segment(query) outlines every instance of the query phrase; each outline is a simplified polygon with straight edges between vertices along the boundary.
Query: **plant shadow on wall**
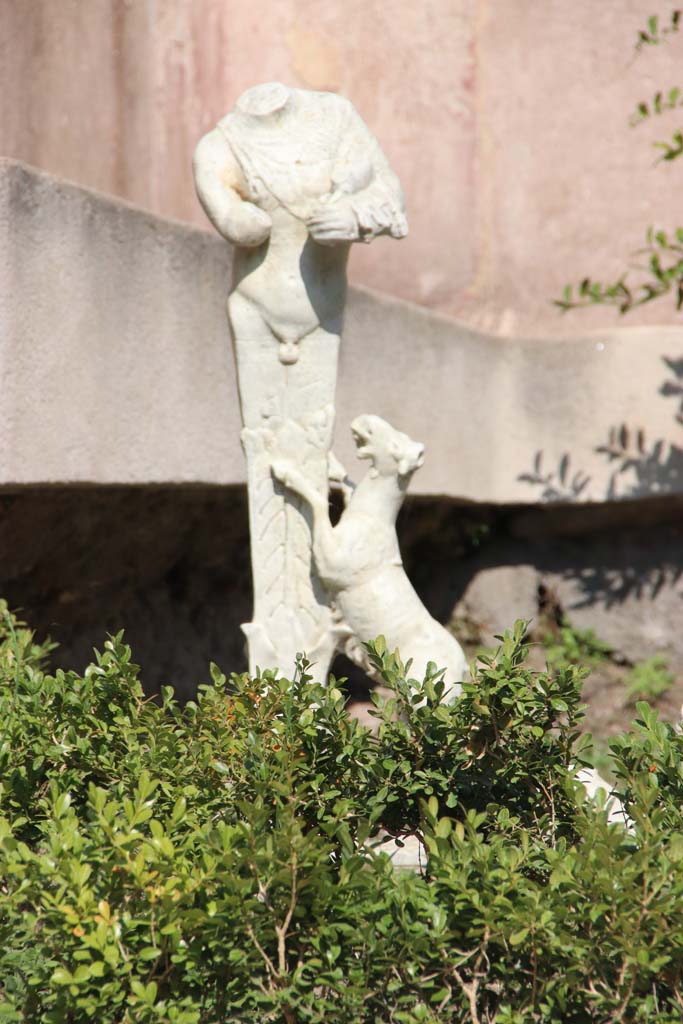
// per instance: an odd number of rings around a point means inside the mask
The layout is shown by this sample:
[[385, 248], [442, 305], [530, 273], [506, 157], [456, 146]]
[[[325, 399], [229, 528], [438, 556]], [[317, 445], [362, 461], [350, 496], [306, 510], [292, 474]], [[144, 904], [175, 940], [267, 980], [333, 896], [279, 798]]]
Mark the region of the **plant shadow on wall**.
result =
[[[679, 491], [683, 480], [683, 448], [661, 438], [648, 444], [644, 428], [631, 429], [624, 423], [617, 428], [612, 428], [606, 444], [598, 446], [596, 450], [607, 457], [612, 466], [606, 498], [613, 501], [618, 495], [620, 478], [632, 471], [635, 479], [629, 486], [627, 497], [639, 497], [666, 494]], [[658, 392], [665, 397], [675, 396], [678, 400], [676, 422], [683, 425], [683, 360], [664, 357], [664, 361], [674, 375], [673, 379], [665, 380]]]
[[[680, 493], [683, 488], [683, 447], [666, 439], [649, 440], [644, 428], [623, 423], [610, 429], [607, 439], [592, 449], [608, 461], [609, 474], [603, 495], [591, 494], [593, 500], [626, 502], [630, 499], [663, 497]], [[578, 609], [602, 603], [607, 609], [628, 599], [655, 599], [664, 586], [675, 587], [683, 575], [683, 565], [663, 562], [644, 573], [640, 565], [623, 566], [593, 565], [567, 571], [565, 577], [578, 578], [583, 597], [573, 607]], [[555, 469], [546, 470], [543, 449], [535, 453], [531, 470], [518, 475], [518, 480], [540, 489], [540, 499], [545, 504], [573, 504], [587, 499], [587, 489], [592, 477], [575, 464], [575, 458], [568, 451], [562, 455]], [[683, 358], [663, 358], [670, 375], [659, 388], [659, 395], [677, 399], [676, 421], [683, 426]]]
[[[645, 429], [623, 423], [611, 428], [607, 440], [593, 450], [606, 457], [611, 468], [604, 497], [609, 500], [656, 496], [679, 492], [683, 479], [683, 447], [664, 439], [648, 441]], [[555, 470], [545, 471], [543, 450], [538, 450], [534, 457], [532, 470], [518, 475], [517, 480], [542, 488], [541, 497], [544, 502], [574, 502], [581, 498], [592, 479], [590, 475], [572, 465], [572, 455], [568, 452], [563, 453]], [[675, 396], [679, 401], [675, 419], [679, 425], [683, 425], [683, 358], [664, 357], [663, 361], [673, 375], [660, 386], [659, 394], [665, 397]], [[625, 478], [632, 473], [631, 481]]]

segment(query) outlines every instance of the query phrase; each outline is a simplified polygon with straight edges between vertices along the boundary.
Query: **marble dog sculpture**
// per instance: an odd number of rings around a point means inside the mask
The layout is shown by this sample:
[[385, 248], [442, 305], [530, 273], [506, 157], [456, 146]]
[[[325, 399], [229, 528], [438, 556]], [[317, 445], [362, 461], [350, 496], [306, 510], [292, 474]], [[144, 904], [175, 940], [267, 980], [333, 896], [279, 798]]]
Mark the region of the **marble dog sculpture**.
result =
[[449, 697], [458, 696], [467, 664], [463, 651], [454, 637], [429, 614], [409, 581], [402, 564], [395, 525], [397, 516], [413, 473], [423, 464], [424, 446], [398, 431], [378, 416], [362, 415], [353, 421], [351, 428], [359, 459], [369, 459], [370, 469], [352, 492], [337, 525], [330, 523], [327, 500], [308, 481], [296, 464], [288, 459], [275, 457], [271, 463], [274, 477], [305, 500], [312, 509], [312, 550], [318, 573], [331, 598], [342, 621], [357, 641], [366, 642], [383, 634], [389, 650], [398, 649], [403, 660], [412, 659], [411, 676], [422, 680], [430, 660], [444, 671]]

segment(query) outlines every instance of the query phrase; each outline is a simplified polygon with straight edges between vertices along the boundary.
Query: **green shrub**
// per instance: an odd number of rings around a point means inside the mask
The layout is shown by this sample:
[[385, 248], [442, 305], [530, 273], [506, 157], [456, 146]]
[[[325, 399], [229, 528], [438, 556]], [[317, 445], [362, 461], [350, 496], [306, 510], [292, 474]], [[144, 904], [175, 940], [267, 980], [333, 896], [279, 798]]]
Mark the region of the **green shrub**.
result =
[[675, 681], [673, 673], [669, 670], [667, 659], [663, 655], [659, 654], [634, 665], [624, 680], [628, 698], [632, 700], [645, 700], [656, 699], [670, 690]]
[[611, 647], [595, 635], [594, 630], [588, 629], [583, 630], [575, 627], [567, 620], [563, 619], [556, 634], [548, 633], [543, 640], [548, 664], [554, 668], [570, 665], [590, 667], [596, 666], [607, 661], [612, 653]]
[[[302, 660], [291, 681], [273, 675], [224, 677], [216, 668], [196, 701], [181, 709], [166, 689], [157, 702], [146, 699], [122, 636], [111, 638], [84, 674], [44, 671], [44, 650], [4, 611], [5, 630], [0, 643], [0, 1022], [123, 1022], [337, 1024], [406, 1024], [645, 1021], [680, 1022], [683, 1003], [683, 739], [643, 704], [635, 733], [614, 742], [620, 793], [627, 802], [634, 829], [608, 824], [606, 812], [587, 806], [572, 776], [584, 759], [579, 738], [581, 673], [568, 665], [542, 675], [525, 669], [524, 622], [504, 637], [497, 654], [483, 659], [455, 705], [444, 705], [437, 675], [417, 684], [378, 640], [372, 655], [394, 695], [378, 712], [376, 737], [349, 718], [338, 685], [316, 685]], [[429, 856], [423, 873], [400, 872], [372, 844], [380, 829], [399, 837], [420, 836]]]

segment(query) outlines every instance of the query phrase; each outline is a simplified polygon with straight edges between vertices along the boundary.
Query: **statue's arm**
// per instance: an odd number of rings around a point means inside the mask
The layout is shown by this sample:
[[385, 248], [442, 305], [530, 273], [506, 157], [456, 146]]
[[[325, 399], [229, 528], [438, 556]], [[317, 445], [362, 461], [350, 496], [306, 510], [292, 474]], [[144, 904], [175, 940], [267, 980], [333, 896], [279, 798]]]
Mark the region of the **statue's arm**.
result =
[[396, 238], [404, 238], [408, 231], [403, 194], [399, 179], [390, 166], [377, 141], [355, 111], [340, 151], [340, 160], [351, 166], [360, 158], [365, 158], [371, 166], [370, 180], [363, 188], [350, 194], [349, 203], [357, 218], [360, 241], [370, 241], [377, 236], [386, 234]]
[[340, 128], [341, 136], [333, 171], [333, 188], [313, 213], [308, 222], [309, 231], [313, 238], [325, 245], [343, 241], [370, 241], [379, 235], [386, 234], [396, 238], [405, 237], [408, 229], [401, 186], [376, 140], [350, 103], [341, 100], [344, 104]]
[[255, 247], [261, 244], [270, 236], [271, 218], [262, 210], [239, 195], [241, 171], [227, 140], [217, 128], [204, 135], [198, 144], [193, 155], [193, 169], [196, 191], [201, 204], [209, 219], [219, 233], [234, 245], [244, 247]]

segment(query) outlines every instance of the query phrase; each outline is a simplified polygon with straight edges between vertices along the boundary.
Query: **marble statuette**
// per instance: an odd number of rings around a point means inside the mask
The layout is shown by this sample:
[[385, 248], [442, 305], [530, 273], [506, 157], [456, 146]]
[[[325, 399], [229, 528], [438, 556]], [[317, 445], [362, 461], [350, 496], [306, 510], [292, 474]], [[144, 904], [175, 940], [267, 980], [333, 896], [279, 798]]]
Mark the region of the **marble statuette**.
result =
[[[193, 158], [197, 195], [216, 230], [235, 246], [234, 279], [227, 306], [235, 347], [243, 427], [242, 438], [247, 464], [254, 600], [253, 620], [243, 626], [248, 640], [250, 670], [267, 666], [290, 670], [297, 652], [305, 651], [322, 677], [347, 630], [340, 622], [321, 577], [321, 567], [312, 558], [312, 497], [326, 506], [330, 472], [340, 474], [330, 452], [334, 425], [334, 398], [346, 287], [346, 267], [351, 244], [386, 235], [401, 239], [408, 231], [400, 185], [378, 144], [350, 103], [337, 95], [289, 88], [277, 82], [247, 89], [230, 113], [199, 142]], [[272, 452], [277, 449], [279, 457], [289, 460], [306, 481], [307, 499], [278, 483], [271, 472]]]

